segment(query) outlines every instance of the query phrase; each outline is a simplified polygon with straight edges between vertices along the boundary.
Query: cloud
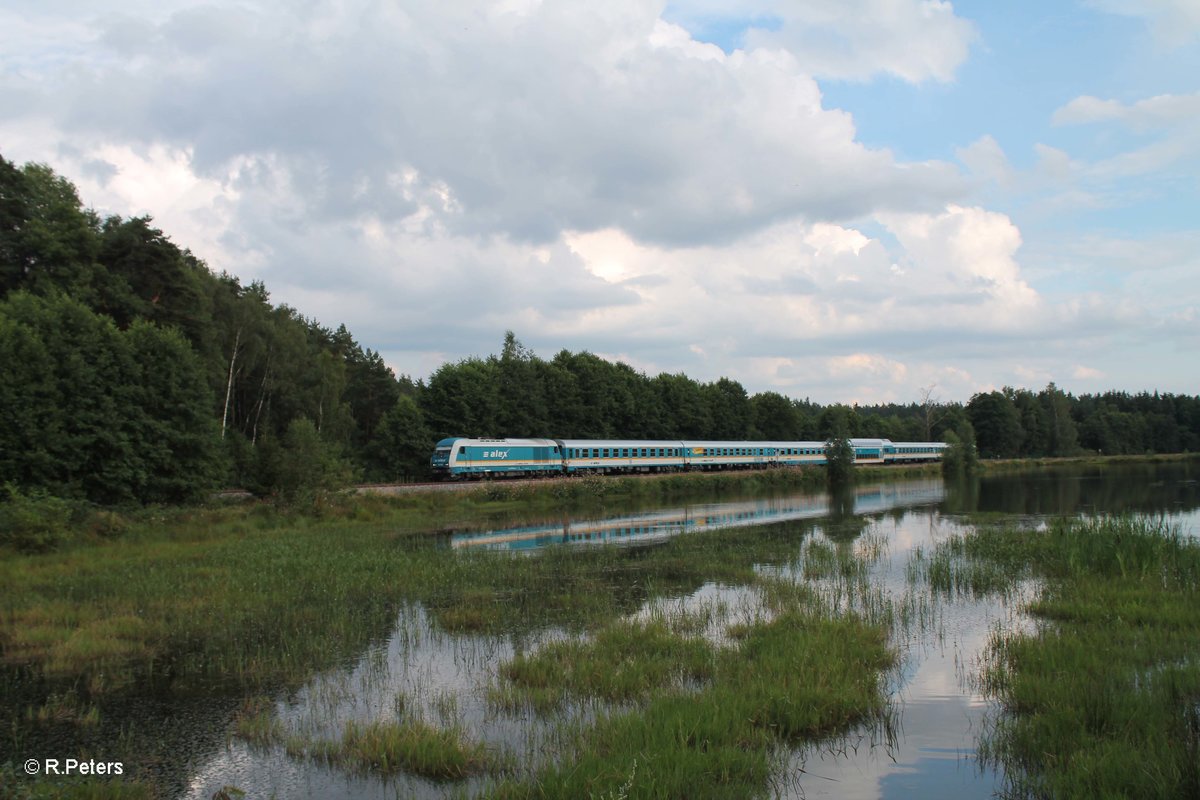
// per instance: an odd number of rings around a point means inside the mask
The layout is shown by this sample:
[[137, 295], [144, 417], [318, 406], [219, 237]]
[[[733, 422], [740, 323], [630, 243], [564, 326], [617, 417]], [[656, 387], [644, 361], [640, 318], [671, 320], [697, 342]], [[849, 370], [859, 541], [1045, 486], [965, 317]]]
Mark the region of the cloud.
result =
[[1067, 125], [1117, 121], [1137, 130], [1150, 130], [1173, 127], [1179, 125], [1194, 126], [1200, 115], [1200, 93], [1182, 95], [1160, 95], [1144, 99], [1131, 104], [1124, 104], [1115, 100], [1103, 100], [1087, 95], [1077, 97], [1055, 111], [1051, 122], [1056, 125]]
[[[45, 160], [79, 183], [82, 196], [104, 213], [153, 213], [160, 228], [219, 269], [266, 282], [275, 297], [332, 326], [342, 322], [399, 371], [424, 376], [444, 360], [494, 351], [508, 328], [545, 357], [564, 347], [626, 358], [643, 370], [686, 371], [703, 381], [729, 374], [754, 391], [769, 388], [822, 400], [911, 400], [922, 386], [938, 383], [949, 396], [966, 397], [1021, 351], [1023, 367], [1063, 376], [1080, 360], [1113, 373], [1104, 350], [1119, 335], [1150, 320], [1148, 295], [1138, 288], [1127, 302], [1053, 295], [1031, 281], [1015, 219], [964, 199], [983, 180], [1011, 189], [1029, 177], [1013, 170], [997, 139], [985, 135], [956, 152], [958, 163], [901, 161], [886, 148], [863, 145], [851, 114], [826, 107], [818, 76], [859, 80], [887, 74], [913, 83], [953, 80], [977, 34], [947, 3], [897, 0], [740, 5], [715, 0], [662, 8], [629, 0], [587, 5], [556, 0], [431, 5], [315, 0], [300, 7], [266, 0], [113, 4], [102, 16], [88, 3], [48, 4], [21, 1], [0, 15], [0, 137], [9, 158]], [[1063, 106], [1061, 124], [1113, 121], [1176, 136], [1189, 100], [1089, 101]], [[1089, 197], [1101, 165], [1041, 146], [1038, 179]], [[725, 50], [691, 36], [688, 20], [707, 15], [742, 26], [741, 48]], [[1191, 267], [1182, 263], [1162, 271], [1163, 280]], [[1190, 300], [1171, 309], [1186, 323]]]
[[[1038, 294], [1023, 280], [1015, 255], [1021, 243], [1020, 232], [1005, 215], [980, 209], [952, 206], [940, 215], [910, 215], [885, 217], [884, 221], [906, 251], [911, 271], [926, 275], [925, 291], [931, 283], [957, 292], [979, 292], [999, 307], [995, 323], [1002, 327], [1025, 318], [1039, 310]], [[988, 320], [975, 323], [988, 325]], [[973, 307], [969, 313], [979, 313]]]
[[828, 359], [828, 370], [833, 376], [852, 375], [859, 378], [864, 377], [896, 383], [903, 383], [908, 373], [906, 365], [878, 354], [856, 353], [845, 356], [839, 356]]
[[914, 84], [929, 80], [950, 82], [978, 36], [974, 24], [956, 15], [951, 3], [938, 0], [817, 0], [801, 3], [766, 0], [748, 3], [741, 0], [697, 0], [670, 4], [667, 16], [697, 33], [715, 27], [742, 27], [743, 47], [787, 50], [806, 73], [825, 78], [865, 80], [882, 73]]
[[985, 135], [966, 147], [955, 150], [956, 156], [968, 169], [974, 175], [986, 180], [993, 181], [1002, 186], [1008, 186], [1013, 181], [1013, 171], [1003, 150], [993, 136]]
[[63, 130], [101, 142], [159, 144], [188, 152], [198, 176], [219, 181], [242, 159], [269, 159], [276, 170], [285, 170], [311, 216], [349, 215], [380, 206], [380, 193], [357, 191], [380, 174], [410, 173], [422, 191], [441, 191], [453, 202], [432, 212], [458, 234], [549, 242], [562, 230], [624, 229], [640, 240], [680, 244], [734, 238], [789, 217], [843, 220], [886, 209], [938, 208], [966, 188], [952, 164], [896, 162], [890, 153], [858, 144], [850, 116], [821, 106], [821, 92], [799, 58], [786, 50], [756, 50], [727, 56], [659, 19], [652, 8], [630, 0], [582, 10], [575, 4], [549, 2], [506, 14], [482, 3], [400, 8], [352, 0], [335, 6], [316, 4], [302, 15], [270, 5], [182, 8], [134, 37], [124, 36], [126, 21], [97, 19], [104, 54], [44, 72], [34, 114], [50, 118]]
[[1172, 47], [1182, 46], [1200, 36], [1200, 6], [1192, 0], [1088, 0], [1088, 5], [1105, 12], [1144, 19], [1159, 40]]
[[1036, 148], [1039, 158], [1037, 173], [1073, 189], [1062, 196], [1082, 208], [1114, 205], [1114, 198], [1141, 198], [1125, 184], [1130, 179], [1159, 175], [1174, 179], [1200, 170], [1200, 93], [1180, 95], [1157, 95], [1128, 104], [1112, 99], [1104, 100], [1088, 95], [1079, 96], [1057, 109], [1051, 117], [1055, 126], [1104, 125], [1092, 148], [1097, 154], [1089, 161], [1074, 159], [1064, 151], [1039, 144]]

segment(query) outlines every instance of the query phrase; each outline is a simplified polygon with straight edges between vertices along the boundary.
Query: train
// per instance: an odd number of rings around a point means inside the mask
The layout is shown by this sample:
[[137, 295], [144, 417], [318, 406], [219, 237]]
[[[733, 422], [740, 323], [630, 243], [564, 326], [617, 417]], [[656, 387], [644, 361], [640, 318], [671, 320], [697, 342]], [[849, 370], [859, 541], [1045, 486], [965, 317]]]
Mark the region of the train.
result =
[[[437, 442], [429, 464], [435, 478], [460, 480], [493, 477], [532, 477], [565, 475], [675, 472], [825, 465], [827, 443], [816, 441], [760, 441], [588, 440], [524, 438], [482, 438], [450, 437]], [[914, 463], [941, 460], [947, 445], [941, 442], [892, 442], [888, 439], [850, 438], [856, 464]]]

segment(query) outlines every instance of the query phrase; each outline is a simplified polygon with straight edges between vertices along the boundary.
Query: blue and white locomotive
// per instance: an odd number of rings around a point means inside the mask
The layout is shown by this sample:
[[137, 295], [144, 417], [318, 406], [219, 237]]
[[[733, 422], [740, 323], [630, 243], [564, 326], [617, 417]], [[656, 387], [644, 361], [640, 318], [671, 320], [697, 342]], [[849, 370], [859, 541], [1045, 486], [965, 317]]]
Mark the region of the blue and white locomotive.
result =
[[[438, 442], [430, 462], [435, 477], [459, 479], [492, 476], [531, 476], [714, 470], [819, 465], [826, 464], [825, 442], [751, 441], [605, 440], [533, 439], [478, 439], [451, 437]], [[905, 463], [940, 460], [947, 445], [939, 442], [892, 442], [886, 439], [851, 439], [857, 464]]]

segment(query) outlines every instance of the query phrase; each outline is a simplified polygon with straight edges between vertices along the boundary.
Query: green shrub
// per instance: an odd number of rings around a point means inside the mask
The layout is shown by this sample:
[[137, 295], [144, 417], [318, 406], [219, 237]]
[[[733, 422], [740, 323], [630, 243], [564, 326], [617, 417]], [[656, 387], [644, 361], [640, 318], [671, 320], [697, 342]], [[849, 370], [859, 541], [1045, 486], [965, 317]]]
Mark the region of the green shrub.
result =
[[852, 444], [849, 439], [841, 436], [835, 436], [826, 442], [825, 451], [827, 475], [827, 480], [830, 486], [838, 486], [847, 484], [852, 481], [855, 456], [855, 452]]
[[347, 487], [353, 477], [350, 467], [338, 454], [334, 446], [324, 440], [314, 424], [306, 418], [296, 418], [290, 425], [281, 442], [265, 439], [257, 445], [256, 479], [252, 485], [256, 493], [272, 497], [285, 506], [311, 506], [315, 508], [325, 506], [329, 493]]
[[53, 549], [72, 538], [72, 524], [73, 508], [71, 503], [40, 490], [23, 493], [10, 484], [3, 488], [3, 497], [0, 503], [0, 545], [9, 546], [21, 552], [45, 552]]

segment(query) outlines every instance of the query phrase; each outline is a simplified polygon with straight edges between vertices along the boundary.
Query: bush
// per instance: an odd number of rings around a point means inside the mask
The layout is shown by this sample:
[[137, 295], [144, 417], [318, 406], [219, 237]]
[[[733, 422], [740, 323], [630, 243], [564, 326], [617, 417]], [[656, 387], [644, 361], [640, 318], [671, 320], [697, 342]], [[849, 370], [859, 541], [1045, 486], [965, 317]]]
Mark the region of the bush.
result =
[[955, 476], [974, 473], [978, 466], [978, 456], [975, 440], [974, 431], [969, 421], [963, 421], [957, 431], [951, 430], [946, 431], [945, 438], [948, 446], [943, 455], [943, 473], [947, 476]]
[[21, 552], [49, 552], [72, 538], [72, 524], [73, 508], [71, 503], [38, 490], [25, 494], [10, 484], [3, 488], [3, 499], [0, 503], [0, 545], [9, 546]]
[[834, 487], [846, 485], [852, 481], [855, 453], [853, 446], [848, 438], [842, 437], [833, 437], [826, 443], [825, 452], [827, 464], [827, 478], [829, 485]]
[[306, 418], [298, 418], [291, 423], [281, 443], [266, 439], [258, 445], [258, 465], [255, 489], [259, 494], [270, 495], [285, 505], [321, 505], [329, 492], [344, 488], [350, 483], [352, 476], [349, 466], [337, 453], [335, 448], [323, 439], [313, 423]]

